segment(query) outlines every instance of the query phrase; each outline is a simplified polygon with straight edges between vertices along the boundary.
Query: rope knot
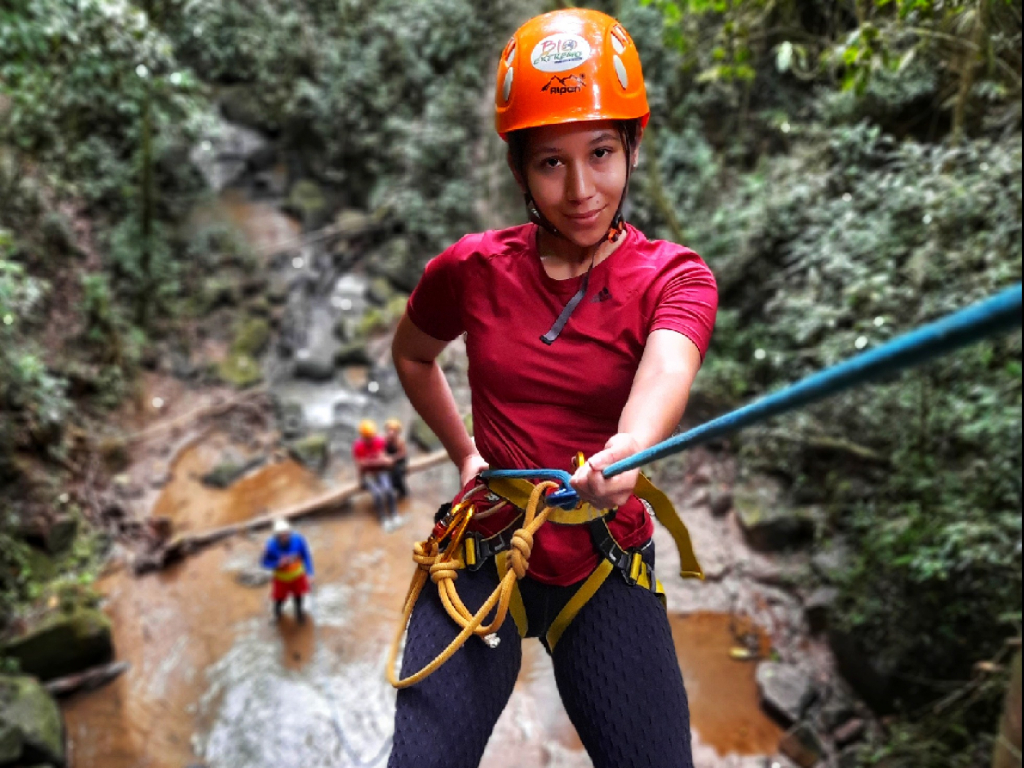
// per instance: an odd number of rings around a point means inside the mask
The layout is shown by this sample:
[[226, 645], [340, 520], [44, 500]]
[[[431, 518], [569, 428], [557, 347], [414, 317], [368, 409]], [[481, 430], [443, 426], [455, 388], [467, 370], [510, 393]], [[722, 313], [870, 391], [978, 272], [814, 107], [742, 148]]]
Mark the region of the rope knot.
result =
[[454, 560], [445, 562], [436, 562], [431, 565], [429, 570], [432, 581], [437, 584], [445, 580], [457, 580], [458, 576], [458, 569], [463, 565], [458, 561]]
[[511, 548], [510, 559], [512, 568], [516, 575], [517, 579], [521, 579], [526, 575], [532, 550], [533, 542], [533, 534], [524, 528], [520, 528], [514, 533], [510, 544]]
[[436, 544], [430, 543], [428, 548], [428, 541], [414, 543], [412, 559], [416, 562], [419, 569], [424, 570], [428, 570], [433, 565], [437, 558], [437, 549]]

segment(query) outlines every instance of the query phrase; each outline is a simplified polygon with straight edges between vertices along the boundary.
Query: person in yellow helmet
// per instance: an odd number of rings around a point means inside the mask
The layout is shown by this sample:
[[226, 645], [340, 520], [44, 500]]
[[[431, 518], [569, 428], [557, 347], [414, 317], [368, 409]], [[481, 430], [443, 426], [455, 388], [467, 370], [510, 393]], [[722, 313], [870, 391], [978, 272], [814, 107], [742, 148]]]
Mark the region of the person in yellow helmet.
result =
[[[655, 590], [652, 506], [633, 493], [640, 479], [636, 470], [605, 478], [601, 470], [669, 437], [679, 423], [716, 322], [717, 290], [713, 274], [696, 253], [680, 245], [648, 238], [623, 220], [623, 204], [649, 114], [639, 53], [621, 22], [596, 10], [564, 9], [534, 17], [514, 33], [498, 59], [494, 105], [497, 132], [508, 144], [508, 165], [525, 199], [529, 224], [465, 236], [428, 263], [395, 333], [392, 352], [399, 378], [414, 407], [441, 442], [459, 470], [464, 490], [455, 501], [472, 498], [475, 511], [464, 534], [474, 545], [463, 550], [456, 590], [465, 607], [474, 613], [494, 591], [524, 512], [514, 499], [496, 500], [494, 487], [478, 476], [485, 468], [567, 470], [589, 517], [550, 518], [534, 533], [525, 576], [517, 573], [517, 602], [488, 644], [473, 636], [433, 674], [398, 691], [391, 768], [471, 768], [478, 765], [494, 725], [511, 695], [521, 663], [521, 637], [537, 637], [551, 656], [560, 697], [595, 768], [692, 768], [688, 702], [664, 606]], [[407, 678], [436, 658], [458, 631], [439, 594], [426, 586], [409, 618], [401, 673]], [[465, 335], [475, 436], [468, 435], [437, 359], [448, 343]]]
[[379, 435], [376, 423], [372, 420], [367, 419], [360, 422], [358, 429], [359, 437], [353, 445], [352, 451], [362, 487], [371, 494], [378, 518], [386, 531], [391, 532], [403, 522], [397, 513], [395, 492], [392, 486], [390, 473], [392, 463], [386, 454], [386, 444], [384, 438]]

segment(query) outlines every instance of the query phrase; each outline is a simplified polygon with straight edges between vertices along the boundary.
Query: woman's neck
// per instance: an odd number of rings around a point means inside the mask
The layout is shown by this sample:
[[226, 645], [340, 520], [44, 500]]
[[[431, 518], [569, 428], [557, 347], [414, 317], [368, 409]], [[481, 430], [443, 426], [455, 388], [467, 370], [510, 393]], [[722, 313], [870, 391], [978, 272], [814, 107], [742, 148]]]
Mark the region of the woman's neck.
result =
[[538, 228], [537, 249], [542, 264], [549, 277], [561, 280], [579, 276], [611, 255], [619, 246], [623, 238], [621, 234], [613, 240], [604, 240], [592, 246], [580, 246], [562, 237], [556, 236], [542, 228]]

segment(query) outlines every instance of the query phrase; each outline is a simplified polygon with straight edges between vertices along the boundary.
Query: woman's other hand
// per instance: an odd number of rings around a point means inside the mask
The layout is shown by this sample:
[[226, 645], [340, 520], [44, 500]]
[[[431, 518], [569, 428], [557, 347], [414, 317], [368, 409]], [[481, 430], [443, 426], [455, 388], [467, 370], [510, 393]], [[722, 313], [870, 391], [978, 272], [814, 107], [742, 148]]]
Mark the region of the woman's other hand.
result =
[[582, 500], [599, 509], [613, 508], [625, 504], [632, 494], [638, 480], [639, 470], [632, 470], [618, 474], [611, 478], [605, 478], [601, 472], [613, 463], [631, 456], [640, 451], [640, 445], [634, 436], [628, 433], [618, 433], [609, 438], [603, 450], [590, 457], [574, 474], [570, 482]]

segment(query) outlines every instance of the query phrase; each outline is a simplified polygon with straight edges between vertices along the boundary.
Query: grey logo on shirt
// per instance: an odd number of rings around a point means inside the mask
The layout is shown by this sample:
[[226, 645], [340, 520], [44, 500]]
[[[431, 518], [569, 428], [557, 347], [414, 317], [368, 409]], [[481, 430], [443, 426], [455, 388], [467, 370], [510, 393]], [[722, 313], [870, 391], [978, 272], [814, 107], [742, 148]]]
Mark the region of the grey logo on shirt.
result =
[[612, 298], [610, 291], [607, 286], [604, 286], [591, 300], [592, 303], [598, 302], [603, 302], [607, 300]]

